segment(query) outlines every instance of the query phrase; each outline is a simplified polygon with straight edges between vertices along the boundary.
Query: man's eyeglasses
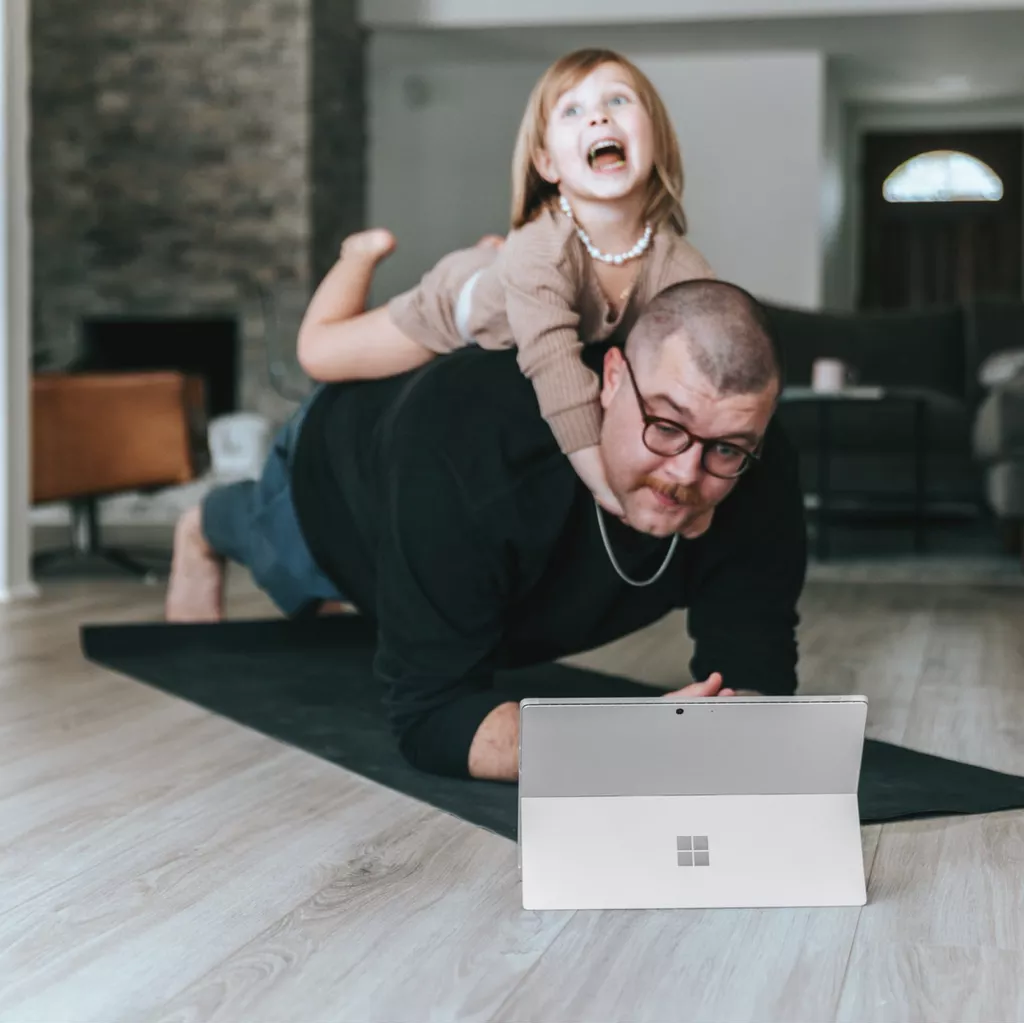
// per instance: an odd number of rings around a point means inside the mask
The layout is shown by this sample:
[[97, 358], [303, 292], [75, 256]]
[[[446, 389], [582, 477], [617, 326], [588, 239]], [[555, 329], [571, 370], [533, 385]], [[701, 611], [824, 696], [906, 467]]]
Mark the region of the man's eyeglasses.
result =
[[644, 420], [643, 443], [653, 453], [663, 457], [673, 457], [684, 452], [697, 442], [702, 446], [701, 466], [710, 475], [723, 479], [733, 479], [743, 474], [755, 460], [760, 460], [760, 454], [724, 440], [699, 436], [674, 421], [651, 415], [637, 384], [631, 365], [623, 353], [623, 358]]

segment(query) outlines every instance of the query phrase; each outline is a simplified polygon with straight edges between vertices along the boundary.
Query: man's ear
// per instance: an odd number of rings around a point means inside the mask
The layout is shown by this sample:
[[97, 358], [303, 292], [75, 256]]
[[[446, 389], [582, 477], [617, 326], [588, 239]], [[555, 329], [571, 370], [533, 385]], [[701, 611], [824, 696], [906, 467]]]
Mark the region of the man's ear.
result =
[[560, 180], [549, 153], [545, 150], [541, 149], [534, 155], [534, 165], [537, 171], [544, 180], [553, 185], [557, 185]]
[[609, 346], [605, 354], [603, 362], [602, 388], [600, 397], [602, 408], [606, 410], [622, 382], [626, 371], [624, 358], [621, 349], [615, 344]]

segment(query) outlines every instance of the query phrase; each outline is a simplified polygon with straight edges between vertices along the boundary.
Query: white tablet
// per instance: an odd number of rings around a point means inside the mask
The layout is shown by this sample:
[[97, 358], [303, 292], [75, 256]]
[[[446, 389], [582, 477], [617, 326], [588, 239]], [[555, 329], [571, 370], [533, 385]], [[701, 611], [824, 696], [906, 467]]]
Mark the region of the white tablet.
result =
[[530, 699], [520, 702], [519, 851], [524, 909], [692, 908], [864, 905], [866, 892], [857, 795], [867, 713], [865, 696], [779, 697], [580, 699]]

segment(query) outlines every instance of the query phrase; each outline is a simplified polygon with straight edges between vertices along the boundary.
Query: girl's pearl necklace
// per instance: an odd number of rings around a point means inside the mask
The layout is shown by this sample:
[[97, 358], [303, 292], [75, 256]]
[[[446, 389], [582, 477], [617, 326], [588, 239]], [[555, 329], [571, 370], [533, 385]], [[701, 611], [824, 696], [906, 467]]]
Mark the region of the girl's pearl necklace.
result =
[[653, 234], [650, 222], [646, 225], [644, 234], [627, 252], [619, 254], [607, 254], [600, 251], [592, 242], [589, 236], [576, 221], [571, 208], [564, 196], [559, 196], [560, 208], [573, 224], [577, 234], [590, 256], [594, 259], [610, 264], [620, 265], [636, 258], [643, 254], [649, 246]]

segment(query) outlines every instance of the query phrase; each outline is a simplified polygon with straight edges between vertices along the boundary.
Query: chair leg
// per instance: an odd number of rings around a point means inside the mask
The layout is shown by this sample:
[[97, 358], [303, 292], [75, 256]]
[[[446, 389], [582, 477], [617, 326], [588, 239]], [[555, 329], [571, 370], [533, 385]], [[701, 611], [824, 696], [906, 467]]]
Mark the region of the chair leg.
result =
[[97, 500], [93, 497], [82, 499], [70, 502], [72, 547], [75, 552], [81, 556], [95, 554], [100, 549], [98, 506]]
[[70, 501], [72, 546], [63, 550], [42, 552], [33, 558], [33, 568], [37, 573], [64, 559], [75, 566], [97, 561], [106, 563], [141, 578], [145, 583], [154, 584], [166, 580], [168, 569], [161, 570], [148, 566], [121, 549], [105, 547], [101, 541], [97, 498], [92, 496]]
[[125, 570], [130, 573], [143, 577], [148, 582], [159, 582], [161, 577], [157, 571], [134, 558], [122, 549], [110, 548], [103, 548], [97, 553], [103, 558], [112, 564]]

